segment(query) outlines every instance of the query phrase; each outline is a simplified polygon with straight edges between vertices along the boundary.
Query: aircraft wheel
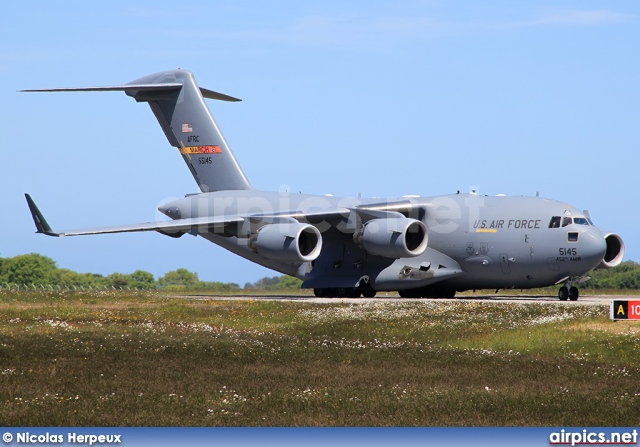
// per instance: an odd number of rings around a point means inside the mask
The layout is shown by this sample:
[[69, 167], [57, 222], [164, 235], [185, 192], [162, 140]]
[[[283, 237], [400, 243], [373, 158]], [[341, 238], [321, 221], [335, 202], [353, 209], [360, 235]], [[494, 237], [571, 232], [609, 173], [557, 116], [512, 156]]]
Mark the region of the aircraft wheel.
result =
[[570, 288], [568, 293], [569, 295], [569, 299], [572, 301], [577, 301], [579, 297], [579, 290], [577, 287], [573, 286], [571, 287]]
[[417, 288], [415, 289], [411, 289], [407, 290], [399, 291], [400, 296], [404, 298], [420, 298], [422, 293], [422, 289], [421, 288]]
[[347, 288], [337, 288], [336, 290], [336, 294], [338, 298], [341, 298], [348, 297], [348, 292], [349, 292]]
[[317, 297], [327, 297], [328, 295], [327, 289], [325, 288], [314, 288], [314, 295]]
[[443, 289], [441, 296], [444, 298], [454, 298], [456, 293], [456, 290], [454, 289]]
[[347, 291], [346, 296], [349, 298], [360, 298], [361, 296], [361, 292], [357, 289], [353, 288], [355, 289], [347, 289]]
[[326, 293], [325, 297], [330, 298], [335, 298], [337, 295], [337, 289], [333, 288], [328, 288], [324, 290], [326, 291]]
[[439, 297], [435, 290], [431, 288], [427, 287], [423, 287], [423, 288], [418, 289], [418, 294], [417, 292], [416, 297], [427, 298], [437, 298]]
[[371, 288], [366, 288], [362, 293], [363, 297], [370, 298], [372, 298], [376, 296], [376, 292], [375, 290]]
[[566, 287], [562, 287], [559, 289], [558, 296], [561, 301], [566, 301], [569, 297], [569, 292]]

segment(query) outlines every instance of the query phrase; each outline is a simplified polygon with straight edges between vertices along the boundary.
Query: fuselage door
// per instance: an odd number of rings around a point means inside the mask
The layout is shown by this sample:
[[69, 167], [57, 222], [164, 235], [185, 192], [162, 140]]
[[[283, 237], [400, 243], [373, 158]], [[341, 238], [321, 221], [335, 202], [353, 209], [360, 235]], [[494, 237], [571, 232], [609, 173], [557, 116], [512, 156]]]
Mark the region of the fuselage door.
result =
[[508, 274], [511, 273], [509, 262], [508, 255], [504, 253], [500, 254], [500, 262], [501, 268], [504, 274]]
[[559, 271], [560, 269], [560, 267], [555, 257], [547, 257], [546, 261], [548, 266], [551, 271]]

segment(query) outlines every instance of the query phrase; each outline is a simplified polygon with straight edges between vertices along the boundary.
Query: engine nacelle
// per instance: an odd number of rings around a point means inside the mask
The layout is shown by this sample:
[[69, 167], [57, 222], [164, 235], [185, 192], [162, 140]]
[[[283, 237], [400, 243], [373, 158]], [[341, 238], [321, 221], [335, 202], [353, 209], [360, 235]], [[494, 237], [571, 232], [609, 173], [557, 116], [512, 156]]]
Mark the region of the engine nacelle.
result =
[[611, 268], [619, 266], [623, 259], [625, 250], [624, 243], [619, 235], [612, 233], [605, 234], [606, 250], [603, 260], [596, 268], [599, 269]]
[[407, 218], [382, 218], [368, 221], [363, 227], [354, 233], [353, 239], [356, 244], [368, 252], [372, 254], [395, 259], [407, 257], [413, 257], [421, 255], [426, 250], [428, 240], [427, 229], [424, 223], [418, 220]]
[[251, 236], [249, 240], [248, 245], [253, 251], [271, 260], [283, 262], [293, 263], [313, 261], [319, 256], [322, 246], [322, 238], [318, 229], [311, 225], [299, 223], [279, 223], [266, 225], [260, 228], [256, 234]]

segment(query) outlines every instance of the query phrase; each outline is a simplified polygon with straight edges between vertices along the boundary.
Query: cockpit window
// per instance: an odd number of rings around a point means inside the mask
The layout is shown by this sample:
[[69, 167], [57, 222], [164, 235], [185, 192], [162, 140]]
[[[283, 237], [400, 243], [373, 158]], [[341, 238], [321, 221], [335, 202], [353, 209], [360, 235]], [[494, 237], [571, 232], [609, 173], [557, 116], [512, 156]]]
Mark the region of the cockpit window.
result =
[[553, 216], [550, 221], [549, 228], [556, 228], [565, 227], [572, 224], [584, 225], [588, 226], [594, 224], [590, 220], [584, 217], [576, 217], [574, 218], [566, 216], [565, 217], [557, 216]]
[[560, 227], [561, 217], [559, 216], [553, 216], [550, 221], [549, 226], [549, 228], [558, 228]]

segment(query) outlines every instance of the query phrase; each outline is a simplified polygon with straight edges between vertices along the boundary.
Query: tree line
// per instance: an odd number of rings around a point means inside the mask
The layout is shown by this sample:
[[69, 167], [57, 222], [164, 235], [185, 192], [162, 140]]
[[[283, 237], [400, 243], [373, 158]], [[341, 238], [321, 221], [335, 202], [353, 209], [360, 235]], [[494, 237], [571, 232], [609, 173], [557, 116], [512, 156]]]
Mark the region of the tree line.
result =
[[[239, 284], [232, 282], [221, 282], [203, 281], [198, 278], [198, 273], [182, 268], [168, 272], [163, 276], [156, 279], [152, 273], [141, 270], [137, 270], [131, 274], [115, 273], [105, 276], [93, 273], [79, 273], [69, 269], [58, 267], [53, 259], [36, 253], [31, 253], [8, 258], [0, 258], [0, 285], [1, 289], [14, 288], [29, 288], [88, 289], [114, 289], [149, 290], [154, 289], [177, 290], [211, 290], [222, 291], [243, 290]], [[300, 287], [302, 281], [286, 275], [263, 278], [253, 283], [247, 282], [243, 287], [247, 290], [269, 290], [296, 289]]]
[[592, 278], [585, 283], [580, 287], [594, 289], [631, 289], [636, 290], [640, 289], [640, 264], [630, 260], [622, 263], [617, 267], [610, 269], [596, 270], [587, 274]]
[[[151, 273], [141, 270], [137, 270], [131, 274], [115, 273], [105, 276], [93, 273], [79, 273], [69, 269], [59, 268], [51, 258], [34, 253], [7, 258], [0, 257], [0, 288], [29, 288], [52, 287], [69, 289], [73, 288], [94, 289], [141, 289], [145, 290], [156, 289], [174, 290], [195, 289], [223, 291], [242, 290], [270, 290], [299, 289], [302, 283], [299, 279], [285, 275], [265, 277], [253, 283], [247, 282], [243, 287], [233, 282], [221, 282], [201, 281], [196, 273], [183, 268], [171, 271], [157, 279]], [[589, 273], [591, 279], [581, 285], [581, 288], [594, 289], [640, 289], [640, 264], [633, 261], [626, 261], [614, 269], [595, 270]]]

